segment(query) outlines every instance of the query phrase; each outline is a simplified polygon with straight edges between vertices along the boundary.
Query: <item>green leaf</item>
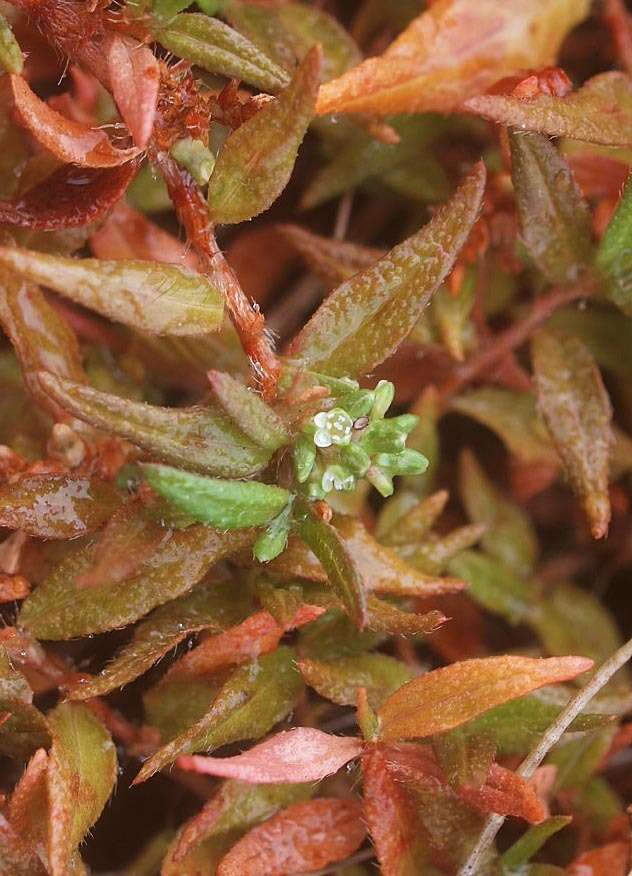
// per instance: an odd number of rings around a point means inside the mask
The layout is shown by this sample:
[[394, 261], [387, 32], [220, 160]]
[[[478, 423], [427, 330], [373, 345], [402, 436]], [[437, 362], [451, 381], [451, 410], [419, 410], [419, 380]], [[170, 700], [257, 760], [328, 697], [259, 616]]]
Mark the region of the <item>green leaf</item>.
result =
[[332, 16], [323, 10], [295, 2], [289, 2], [277, 7], [262, 8], [239, 0], [229, 0], [222, 12], [229, 22], [247, 37], [271, 58], [284, 68], [291, 71], [298, 60], [302, 60], [312, 46], [318, 43], [322, 46], [324, 58], [323, 73], [324, 81], [334, 78], [361, 60], [361, 53], [345, 28]]
[[32, 703], [33, 694], [24, 676], [13, 667], [5, 649], [0, 646], [0, 713], [9, 713], [9, 717], [0, 724], [0, 753], [7, 756], [21, 759], [30, 756], [37, 748], [46, 747], [50, 744], [50, 735], [45, 717]]
[[136, 260], [120, 260], [112, 261], [86, 258], [78, 259], [46, 254], [16, 247], [0, 246], [0, 265], [31, 282], [45, 285], [66, 297], [107, 317], [137, 330], [151, 334], [188, 336], [201, 335], [218, 330], [223, 323], [223, 296], [205, 276], [176, 265]]
[[609, 398], [597, 366], [588, 348], [580, 339], [558, 330], [542, 329], [532, 339], [532, 358], [539, 406], [573, 489], [581, 498], [595, 538], [606, 536], [611, 513], [608, 492], [608, 468], [612, 440], [612, 412]]
[[291, 344], [289, 354], [298, 365], [336, 376], [354, 376], [369, 372], [395, 350], [413, 328], [424, 308], [451, 268], [479, 212], [485, 184], [485, 171], [482, 164], [477, 166], [448, 203], [439, 209], [430, 222], [415, 235], [397, 246], [376, 264], [342, 284], [330, 295]]
[[523, 130], [537, 131], [548, 136], [570, 138], [598, 144], [628, 147], [632, 139], [632, 87], [629, 76], [616, 70], [596, 75], [579, 89], [563, 97], [541, 93], [526, 100], [521, 97], [499, 94], [485, 94], [470, 99], [465, 102], [466, 108], [502, 125], [515, 126]]
[[176, 409], [154, 406], [125, 399], [42, 372], [39, 376], [39, 383], [49, 397], [72, 414], [96, 427], [112, 432], [131, 441], [165, 462], [185, 466], [193, 470], [225, 477], [244, 477], [255, 473], [265, 467], [271, 454], [253, 442], [222, 413], [210, 406]]
[[21, 74], [23, 69], [23, 56], [19, 45], [12, 31], [9, 23], [4, 15], [0, 13], [0, 64], [7, 72], [15, 74]]
[[265, 91], [276, 92], [286, 84], [289, 78], [286, 72], [247, 39], [232, 28], [215, 18], [196, 13], [185, 13], [164, 24], [157, 22], [153, 29], [153, 36], [165, 49], [210, 72], [242, 80]]
[[49, 845], [49, 861], [52, 876], [67, 876], [71, 856], [87, 832], [99, 817], [115, 785], [117, 770], [116, 750], [109, 734], [98, 719], [84, 705], [62, 703], [47, 716], [53, 740], [47, 777], [50, 806]]
[[177, 532], [145, 563], [134, 577], [116, 584], [105, 584], [95, 588], [77, 589], [76, 580], [93, 564], [95, 545], [85, 546], [67, 556], [23, 603], [19, 618], [20, 624], [41, 639], [65, 640], [123, 627], [142, 617], [154, 608], [187, 592], [202, 578], [213, 564], [252, 543], [255, 537], [254, 532], [220, 533], [206, 526], [196, 526]]
[[528, 515], [517, 505], [504, 496], [487, 476], [472, 452], [464, 449], [460, 458], [460, 492], [469, 517], [475, 522], [484, 524], [486, 528], [481, 540], [484, 548], [491, 556], [500, 560], [519, 576], [523, 577], [533, 572], [538, 554], [538, 546], [536, 533]]
[[222, 687], [208, 712], [195, 724], [162, 748], [146, 762], [136, 778], [134, 783], [142, 782], [183, 754], [199, 751], [211, 751], [223, 745], [241, 740], [261, 738], [292, 711], [302, 688], [301, 678], [295, 666], [295, 652], [290, 648], [283, 646], [272, 653], [239, 667]]
[[520, 839], [513, 844], [502, 856], [501, 861], [504, 876], [520, 876], [524, 867], [546, 842], [552, 836], [570, 824], [573, 819], [569, 816], [555, 816], [548, 819], [540, 824], [530, 827]]
[[549, 756], [549, 762], [557, 767], [555, 788], [559, 790], [584, 786], [593, 775], [598, 772], [605, 757], [610, 749], [617, 730], [616, 726], [611, 726], [598, 729], [574, 739], [566, 740], [556, 747]]
[[382, 634], [366, 629], [360, 631], [352, 625], [348, 616], [336, 608], [328, 611], [300, 631], [298, 649], [302, 657], [322, 661], [361, 655], [367, 651], [379, 645], [386, 637]]
[[316, 46], [308, 54], [288, 86], [275, 101], [265, 106], [231, 133], [222, 146], [208, 188], [208, 201], [210, 216], [216, 224], [232, 224], [248, 220], [269, 208], [286, 186], [292, 172], [299, 148], [313, 115], [319, 85], [322, 53]]
[[141, 466], [148, 483], [162, 496], [196, 521], [209, 524], [221, 530], [230, 530], [263, 525], [279, 514], [286, 507], [291, 495], [286, 489], [253, 481], [226, 480], [210, 478], [162, 465], [145, 464]]
[[221, 585], [214, 582], [204, 586], [198, 586], [192, 592], [172, 601], [157, 609], [135, 629], [133, 639], [95, 678], [79, 681], [65, 690], [67, 697], [72, 700], [84, 700], [96, 696], [101, 696], [136, 679], [192, 633], [207, 630], [217, 633], [241, 621], [247, 616], [248, 603], [231, 580], [230, 584]]
[[452, 400], [450, 404], [451, 410], [461, 413], [476, 420], [496, 433], [510, 452], [523, 462], [531, 462], [544, 461], [555, 462], [556, 456], [551, 444], [546, 428], [537, 413], [534, 396], [527, 392], [518, 392], [501, 388], [487, 386], [469, 392]]
[[346, 547], [344, 539], [334, 526], [318, 518], [308, 507], [299, 505], [295, 525], [296, 531], [300, 537], [316, 556], [326, 572], [329, 582], [341, 599], [350, 617], [356, 626], [361, 629], [367, 624], [367, 611], [365, 587], [362, 575], [357, 563]]
[[313, 688], [322, 696], [340, 705], [356, 706], [357, 692], [360, 687], [366, 689], [370, 706], [375, 709], [379, 708], [384, 700], [388, 696], [411, 678], [411, 672], [404, 664], [393, 658], [382, 654], [364, 654], [353, 657], [339, 658], [334, 662], [329, 662], [306, 659], [301, 660], [298, 665], [305, 682]]
[[0, 526], [22, 530], [35, 537], [65, 539], [75, 538], [94, 531], [103, 525], [122, 502], [122, 496], [111, 483], [98, 478], [80, 477], [72, 475], [47, 474], [43, 475], [26, 475], [9, 484], [0, 484]]
[[587, 272], [592, 261], [594, 248], [592, 242], [591, 219], [589, 210], [567, 164], [547, 137], [522, 131], [512, 131], [510, 135], [512, 166], [512, 176], [521, 230], [521, 237], [530, 255], [549, 282], [559, 284], [576, 282]]
[[632, 178], [629, 178], [621, 197], [616, 211], [610, 221], [600, 243], [597, 255], [597, 266], [604, 278], [606, 296], [628, 316], [632, 316], [632, 252], [629, 241], [632, 237]]
[[452, 357], [459, 361], [464, 359], [465, 349], [472, 337], [471, 326], [469, 320], [475, 301], [475, 296], [477, 285], [477, 272], [470, 267], [457, 294], [452, 293], [446, 286], [442, 286], [435, 295], [432, 306], [432, 316], [442, 342]]
[[477, 551], [465, 550], [449, 562], [448, 567], [451, 573], [463, 579], [469, 585], [467, 593], [485, 609], [501, 615], [512, 624], [523, 623], [533, 615], [535, 598], [530, 586], [522, 581], [513, 570], [498, 558], [491, 557]]
[[286, 428], [282, 421], [272, 408], [264, 402], [261, 396], [227, 373], [211, 370], [206, 373], [215, 399], [231, 419], [255, 444], [268, 450], [274, 451], [289, 443], [290, 437]]

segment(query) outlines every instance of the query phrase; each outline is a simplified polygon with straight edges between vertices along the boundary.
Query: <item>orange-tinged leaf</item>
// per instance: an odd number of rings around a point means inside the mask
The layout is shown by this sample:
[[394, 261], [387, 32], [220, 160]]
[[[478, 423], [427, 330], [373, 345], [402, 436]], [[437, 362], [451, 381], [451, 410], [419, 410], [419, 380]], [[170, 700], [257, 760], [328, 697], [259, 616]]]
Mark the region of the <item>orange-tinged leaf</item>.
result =
[[390, 696], [378, 712], [381, 739], [390, 740], [426, 737], [458, 726], [494, 707], [522, 696], [541, 687], [571, 679], [591, 668], [594, 661], [581, 657], [564, 657], [543, 659], [513, 656], [501, 656], [463, 661], [438, 669], [414, 679]]
[[290, 345], [289, 354], [297, 365], [335, 376], [355, 376], [367, 373], [393, 353], [414, 327], [428, 302], [450, 271], [477, 217], [481, 205], [486, 179], [485, 167], [481, 163], [476, 166], [447, 204], [438, 209], [431, 221], [416, 234], [395, 247], [381, 260], [343, 283], [334, 290]]
[[381, 56], [370, 58], [321, 88], [317, 108], [319, 114], [342, 112], [378, 113], [453, 111], [466, 99], [489, 88], [497, 80], [527, 68], [546, 66], [554, 62], [560, 45], [568, 32], [588, 15], [590, 3], [585, 0], [516, 0], [506, 5], [490, 0], [473, 3], [468, 0], [440, 0], [415, 19]]
[[37, 141], [63, 162], [91, 168], [103, 168], [114, 167], [128, 162], [138, 154], [138, 149], [121, 150], [114, 147], [103, 130], [93, 129], [65, 117], [54, 110], [36, 96], [21, 76], [12, 74], [9, 79], [18, 120]]
[[276, 735], [238, 756], [227, 758], [203, 757], [194, 755], [180, 757], [176, 763], [181, 768], [204, 774], [219, 776], [257, 784], [315, 782], [333, 774], [361, 753], [362, 743], [355, 737], [336, 737], [314, 728], [300, 727]]
[[534, 337], [532, 343], [532, 357], [538, 401], [538, 405], [574, 490], [581, 498], [595, 538], [600, 538], [607, 534], [611, 512], [608, 491], [609, 459], [613, 440], [611, 403], [596, 363], [588, 346], [579, 338], [561, 330], [543, 328]]
[[457, 791], [462, 799], [485, 812], [489, 812], [521, 818], [532, 824], [540, 824], [547, 816], [547, 809], [543, 802], [538, 796], [533, 785], [515, 773], [494, 763], [484, 785], [478, 788], [472, 787], [462, 787]]
[[567, 869], [568, 876], [627, 876], [630, 857], [629, 842], [614, 842], [603, 846], [589, 850], [580, 855]]
[[217, 876], [286, 876], [290, 873], [300, 873], [319, 869], [333, 863], [343, 860], [352, 854], [363, 842], [366, 832], [361, 816], [360, 804], [356, 801], [330, 798], [319, 798], [309, 801], [293, 804], [252, 830], [235, 845], [221, 861], [217, 870]]
[[156, 109], [160, 79], [160, 73], [158, 63], [152, 51], [147, 47], [131, 39], [113, 35], [106, 50], [110, 86], [115, 100], [123, 118], [127, 125], [137, 147], [144, 149], [151, 135]]
[[486, 94], [470, 98], [465, 105], [467, 109], [498, 123], [557, 137], [563, 136], [592, 143], [615, 146], [628, 146], [632, 139], [632, 79], [623, 73], [611, 71], [599, 74], [591, 79], [581, 88], [563, 97], [539, 93], [528, 99], [502, 94]]

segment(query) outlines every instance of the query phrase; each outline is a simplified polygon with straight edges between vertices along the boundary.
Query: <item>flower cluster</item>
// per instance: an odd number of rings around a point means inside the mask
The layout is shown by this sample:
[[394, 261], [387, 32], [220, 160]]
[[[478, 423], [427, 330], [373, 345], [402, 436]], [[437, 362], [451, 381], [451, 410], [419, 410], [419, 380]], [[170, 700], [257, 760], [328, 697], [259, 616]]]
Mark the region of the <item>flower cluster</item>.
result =
[[429, 463], [423, 454], [405, 447], [407, 437], [418, 421], [416, 416], [408, 414], [384, 420], [384, 417], [394, 398], [394, 385], [384, 380], [379, 381], [374, 390], [361, 389], [356, 381], [348, 379], [339, 380], [319, 377], [332, 391], [330, 402], [333, 406], [316, 414], [305, 426], [294, 448], [294, 465], [297, 481], [305, 485], [310, 499], [323, 499], [333, 491], [348, 491], [354, 489], [359, 479], [365, 478], [385, 497], [393, 493], [393, 476], [421, 474]]

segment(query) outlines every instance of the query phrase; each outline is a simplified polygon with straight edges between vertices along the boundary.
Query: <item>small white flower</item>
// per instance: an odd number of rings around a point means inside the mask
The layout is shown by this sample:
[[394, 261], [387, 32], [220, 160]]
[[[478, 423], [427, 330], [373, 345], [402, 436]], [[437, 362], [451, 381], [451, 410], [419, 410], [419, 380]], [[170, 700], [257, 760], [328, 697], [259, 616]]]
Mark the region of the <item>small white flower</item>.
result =
[[355, 485], [355, 476], [340, 466], [334, 465], [328, 467], [323, 474], [321, 484], [323, 490], [328, 494], [333, 489], [337, 491], [351, 490]]
[[333, 444], [342, 446], [347, 445], [351, 442], [353, 425], [353, 421], [346, 411], [340, 408], [335, 408], [328, 412], [323, 411], [317, 414], [313, 419], [313, 423], [317, 427], [314, 436], [314, 442], [317, 447], [324, 448], [331, 446]]

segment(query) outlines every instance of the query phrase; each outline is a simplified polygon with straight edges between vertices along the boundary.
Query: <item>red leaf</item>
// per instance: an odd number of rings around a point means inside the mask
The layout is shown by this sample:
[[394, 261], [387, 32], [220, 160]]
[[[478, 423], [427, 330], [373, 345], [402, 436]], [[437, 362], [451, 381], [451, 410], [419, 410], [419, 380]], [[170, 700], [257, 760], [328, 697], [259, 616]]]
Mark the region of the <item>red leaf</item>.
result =
[[113, 35], [110, 40], [106, 51], [111, 90], [123, 118], [137, 146], [141, 148], [145, 147], [151, 135], [155, 116], [160, 80], [160, 74], [158, 62], [149, 48], [131, 39]]
[[129, 161], [138, 154], [138, 149], [121, 150], [113, 146], [104, 131], [91, 128], [62, 116], [34, 94], [23, 77], [14, 74], [9, 76], [9, 80], [18, 120], [38, 142], [63, 162], [93, 168], [105, 168], [118, 166]]
[[102, 259], [137, 259], [163, 262], [198, 270], [198, 260], [192, 250], [175, 237], [152, 222], [141, 213], [128, 206], [125, 202], [120, 201], [102, 226], [90, 237], [90, 246], [95, 256]]
[[32, 230], [56, 230], [79, 227], [99, 219], [120, 199], [133, 179], [138, 167], [137, 161], [133, 160], [117, 167], [107, 168], [81, 168], [71, 165], [64, 166], [52, 174], [40, 184], [32, 188], [16, 201], [0, 201], [0, 224], [28, 228]]
[[543, 821], [547, 816], [547, 809], [531, 784], [515, 773], [494, 763], [491, 768], [485, 784], [481, 788], [467, 787], [459, 788], [458, 794], [462, 799], [486, 813], [491, 812], [503, 815], [521, 818], [533, 824], [537, 824]]
[[319, 798], [290, 806], [246, 834], [222, 859], [217, 869], [217, 876], [284, 876], [288, 874], [316, 870], [348, 857], [362, 844], [366, 833], [362, 818], [362, 811], [358, 801], [327, 798]]
[[299, 727], [286, 732], [282, 732], [238, 756], [227, 758], [192, 756], [180, 757], [177, 762], [178, 767], [196, 772], [225, 777], [256, 784], [314, 782], [332, 774], [361, 753], [362, 744], [359, 739], [351, 737], [336, 737], [313, 728]]
[[380, 747], [374, 747], [363, 756], [362, 763], [364, 799], [364, 813], [377, 854], [381, 870], [384, 876], [404, 876], [415, 872], [414, 848], [417, 831], [414, 803], [407, 790], [393, 778], [388, 769], [386, 752]]

